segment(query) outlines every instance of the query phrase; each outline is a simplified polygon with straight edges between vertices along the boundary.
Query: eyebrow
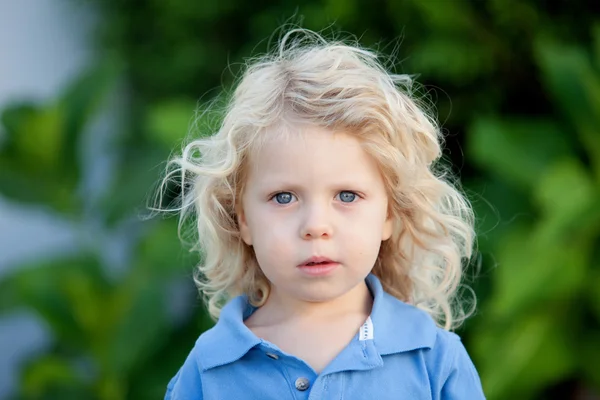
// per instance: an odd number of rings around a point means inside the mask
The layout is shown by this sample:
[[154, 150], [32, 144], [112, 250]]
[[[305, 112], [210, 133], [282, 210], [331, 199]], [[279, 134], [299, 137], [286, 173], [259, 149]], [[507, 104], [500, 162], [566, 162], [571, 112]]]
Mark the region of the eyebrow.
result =
[[[290, 181], [277, 181], [273, 180], [264, 184], [263, 188], [269, 192], [280, 190], [302, 191], [306, 189], [306, 187], [297, 183]], [[368, 181], [339, 181], [327, 186], [329, 189], [338, 190], [350, 190], [365, 191], [369, 183]]]

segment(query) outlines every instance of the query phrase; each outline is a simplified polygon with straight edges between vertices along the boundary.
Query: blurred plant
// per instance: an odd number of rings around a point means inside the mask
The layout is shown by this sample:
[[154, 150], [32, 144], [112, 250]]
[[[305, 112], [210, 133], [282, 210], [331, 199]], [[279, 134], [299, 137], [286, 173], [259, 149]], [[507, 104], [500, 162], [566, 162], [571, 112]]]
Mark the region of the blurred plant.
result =
[[[159, 398], [164, 394], [165, 384], [189, 349], [189, 342], [211, 323], [201, 310], [190, 315], [195, 302], [190, 275], [192, 262], [182, 255], [175, 222], [149, 223], [130, 220], [135, 208], [143, 205], [145, 189], [134, 193], [116, 183], [105, 196], [105, 200], [91, 209], [96, 227], [86, 218], [87, 196], [81, 190], [84, 164], [81, 159], [84, 132], [105, 102], [106, 95], [113, 91], [117, 70], [112, 65], [102, 65], [77, 78], [59, 99], [43, 105], [21, 104], [7, 108], [1, 116], [6, 135], [0, 150], [0, 192], [13, 201], [40, 207], [63, 216], [81, 232], [77, 252], [23, 265], [0, 279], [0, 314], [24, 308], [34, 311], [44, 322], [52, 335], [52, 346], [26, 364], [21, 377], [22, 383], [18, 399], [92, 399]], [[123, 273], [115, 274], [101, 238], [114, 236], [126, 242], [128, 266]], [[158, 178], [158, 173], [149, 169], [147, 161], [137, 166], [135, 160], [121, 158], [116, 161], [144, 184]], [[148, 125], [159, 138], [162, 129], [183, 113], [172, 106], [168, 112], [156, 112]], [[173, 296], [187, 299], [187, 312], [177, 319], [170, 300]], [[148, 154], [159, 153], [163, 159], [173, 144], [157, 141], [153, 153], [147, 144]], [[188, 119], [194, 107], [185, 110]]]
[[[491, 280], [492, 290], [470, 335], [487, 394], [489, 399], [519, 398], [528, 399], [553, 384], [568, 382], [577, 392], [600, 387], [600, 375], [597, 368], [600, 357], [600, 208], [600, 53], [600, 47], [592, 55], [582, 46], [562, 43], [541, 34], [535, 45], [535, 56], [542, 78], [555, 105], [555, 115], [546, 118], [500, 117], [481, 117], [473, 121], [468, 133], [469, 154], [472, 160], [486, 172], [472, 188], [478, 188], [487, 199], [493, 199], [500, 217], [513, 216], [512, 221], [502, 221], [496, 226], [498, 219], [489, 208], [479, 207], [483, 234], [480, 239], [481, 251], [493, 255], [497, 268]], [[600, 30], [595, 29], [595, 43], [600, 43]]]
[[79, 139], [82, 131], [89, 119], [95, 113], [106, 90], [113, 71], [109, 65], [103, 65], [82, 76], [70, 86], [58, 100], [42, 106], [27, 103], [12, 105], [3, 111], [1, 120], [7, 134], [0, 146], [0, 193], [18, 202], [47, 204], [58, 211], [68, 214], [80, 212], [82, 207], [77, 191], [80, 175], [78, 152]]

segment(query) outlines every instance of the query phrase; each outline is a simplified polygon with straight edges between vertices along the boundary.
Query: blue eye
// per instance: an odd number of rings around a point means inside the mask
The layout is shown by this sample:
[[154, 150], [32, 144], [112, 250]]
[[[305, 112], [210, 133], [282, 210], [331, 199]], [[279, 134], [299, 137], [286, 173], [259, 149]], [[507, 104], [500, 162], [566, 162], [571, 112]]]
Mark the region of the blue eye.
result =
[[287, 204], [291, 203], [295, 196], [292, 194], [288, 192], [280, 192], [273, 197], [278, 204]]
[[353, 202], [356, 198], [357, 196], [354, 192], [348, 191], [343, 191], [339, 193], [339, 197], [342, 202], [349, 203]]

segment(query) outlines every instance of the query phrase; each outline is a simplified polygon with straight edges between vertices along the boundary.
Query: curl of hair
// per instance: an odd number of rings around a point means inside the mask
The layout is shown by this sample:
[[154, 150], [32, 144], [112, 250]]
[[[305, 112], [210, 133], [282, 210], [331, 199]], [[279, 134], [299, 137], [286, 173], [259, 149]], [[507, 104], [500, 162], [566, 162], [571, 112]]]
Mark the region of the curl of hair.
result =
[[440, 327], [452, 329], [468, 316], [458, 299], [464, 267], [471, 256], [474, 240], [472, 207], [445, 170], [440, 167], [442, 136], [435, 120], [426, 113], [415, 97], [412, 80], [409, 76], [389, 74], [371, 51], [339, 41], [327, 41], [318, 34], [297, 28], [283, 35], [276, 51], [249, 62], [224, 110], [224, 116], [216, 133], [191, 140], [179, 156], [172, 159], [162, 187], [175, 175], [181, 178], [180, 229], [186, 219], [193, 216], [195, 239], [203, 258], [197, 269], [195, 281], [206, 302], [211, 315], [217, 319], [224, 302], [244, 292], [255, 306], [260, 306], [269, 295], [269, 283], [259, 268], [252, 250], [240, 238], [235, 209], [243, 192], [249, 157], [263, 143], [294, 120], [333, 130], [342, 130], [358, 136], [368, 153], [378, 162], [388, 191], [390, 213], [394, 219], [394, 232], [389, 240], [383, 242], [372, 272], [379, 278], [387, 292], [428, 312]]

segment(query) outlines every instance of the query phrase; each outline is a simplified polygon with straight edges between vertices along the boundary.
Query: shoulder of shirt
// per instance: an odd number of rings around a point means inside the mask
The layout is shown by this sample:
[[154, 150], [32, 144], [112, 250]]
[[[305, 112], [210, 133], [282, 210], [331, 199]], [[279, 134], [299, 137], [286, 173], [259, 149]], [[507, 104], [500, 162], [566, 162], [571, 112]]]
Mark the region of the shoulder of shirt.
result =
[[455, 333], [436, 326], [436, 333], [435, 342], [431, 349], [425, 353], [425, 359], [431, 370], [437, 375], [446, 376], [450, 374], [452, 370], [456, 369], [460, 363], [461, 354], [466, 354], [466, 350], [463, 344], [460, 336]]
[[210, 363], [212, 352], [217, 352], [219, 348], [227, 347], [228, 343], [223, 343], [223, 338], [216, 325], [215, 325], [202, 333], [197, 339], [192, 353], [198, 369], [200, 371], [213, 366], [211, 362]]
[[436, 338], [435, 343], [432, 349], [438, 351], [446, 352], [450, 353], [453, 357], [459, 349], [463, 346], [461, 337], [455, 333], [436, 326]]
[[432, 317], [426, 312], [413, 305], [404, 302], [387, 293], [383, 292], [373, 310], [372, 316], [374, 327], [374, 341], [381, 355], [391, 354], [421, 349], [431, 349], [436, 345], [438, 328]]
[[219, 319], [214, 326], [201, 334], [197, 340], [194, 350], [196, 357], [196, 362], [200, 371], [206, 370], [214, 367], [232, 362], [240, 358], [252, 348], [262, 342], [243, 324], [244, 311], [247, 307], [247, 301], [243, 296], [238, 296], [226, 304], [222, 311]]
[[435, 382], [436, 387], [452, 393], [449, 398], [461, 398], [485, 399], [478, 373], [459, 335], [440, 328], [437, 329], [436, 336], [436, 341], [434, 346], [431, 350], [424, 352], [424, 358], [431, 380]]
[[439, 327], [429, 313], [413, 305], [401, 301], [387, 292], [382, 292], [373, 314], [374, 331], [374, 339], [381, 355], [390, 354], [421, 349], [426, 350], [430, 353], [454, 354], [462, 345], [460, 337], [454, 333]]

